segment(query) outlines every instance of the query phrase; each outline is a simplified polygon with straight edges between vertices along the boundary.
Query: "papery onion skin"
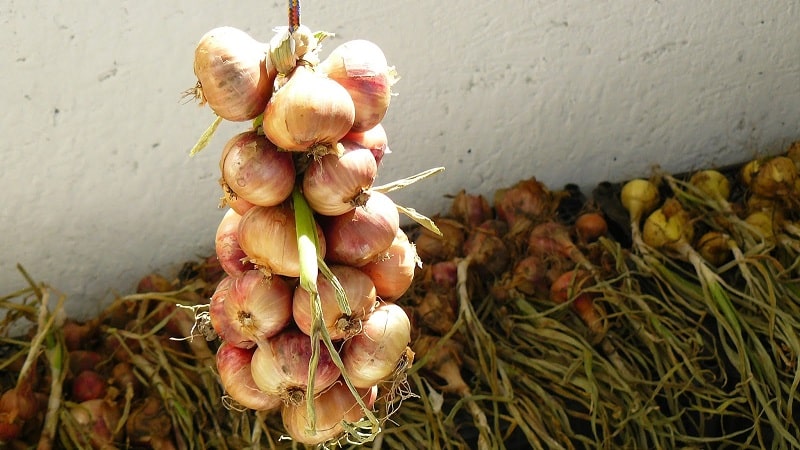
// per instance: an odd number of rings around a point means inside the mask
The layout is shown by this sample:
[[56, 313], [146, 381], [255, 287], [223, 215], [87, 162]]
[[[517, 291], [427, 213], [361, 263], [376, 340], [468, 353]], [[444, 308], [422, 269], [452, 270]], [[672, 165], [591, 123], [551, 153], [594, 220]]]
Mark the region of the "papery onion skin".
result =
[[348, 141], [342, 141], [343, 153], [339, 155], [335, 154], [328, 154], [312, 162], [305, 171], [303, 178], [303, 193], [311, 208], [317, 213], [328, 216], [335, 216], [343, 214], [366, 203], [370, 195], [368, 191], [372, 186], [377, 174], [377, 164], [371, 151], [367, 148]]
[[226, 274], [233, 277], [241, 276], [245, 271], [255, 269], [254, 265], [246, 261], [247, 255], [241, 248], [238, 241], [238, 227], [242, 217], [233, 209], [229, 209], [224, 215], [217, 229], [215, 239], [215, 253], [220, 265]]
[[220, 163], [224, 188], [229, 189], [238, 197], [254, 205], [265, 206], [273, 206], [279, 204], [287, 199], [291, 193], [295, 182], [295, 167], [290, 153], [278, 151], [277, 147], [262, 135], [258, 135], [255, 131], [247, 131], [236, 135], [227, 142]]
[[365, 131], [349, 131], [342, 139], [342, 141], [350, 141], [370, 149], [379, 167], [384, 155], [392, 153], [388, 144], [388, 138], [385, 129], [380, 123], [375, 126]]
[[214, 330], [223, 341], [227, 341], [239, 347], [245, 348], [249, 348], [256, 345], [255, 341], [244, 335], [239, 328], [233, 326], [235, 318], [231, 317], [229, 311], [225, 306], [225, 301], [236, 278], [229, 276], [222, 279], [218, 284], [210, 300], [209, 312], [211, 324]]
[[228, 290], [222, 305], [225, 311], [225, 318], [230, 322], [226, 325], [237, 335], [244, 337], [246, 341], [260, 342], [278, 333], [291, 322], [291, 313], [292, 291], [287, 283], [280, 276], [266, 277], [259, 270], [250, 270], [235, 279]]
[[[239, 244], [242, 249], [259, 269], [268, 274], [282, 275], [288, 277], [300, 277], [299, 254], [295, 226], [294, 210], [286, 203], [284, 204], [268, 207], [254, 206], [242, 217], [239, 227]], [[321, 256], [325, 257], [326, 239], [318, 224], [318, 238], [320, 245]]]
[[364, 206], [356, 208], [341, 215], [332, 218], [323, 224], [323, 228], [327, 243], [327, 257], [334, 262], [359, 267], [366, 264], [390, 246], [399, 228], [399, 214], [393, 201], [387, 196], [379, 192], [371, 192], [370, 198]]
[[[289, 328], [259, 344], [251, 361], [251, 371], [255, 382], [259, 389], [267, 394], [277, 396], [286, 402], [296, 404], [303, 402], [308, 390], [308, 368], [312, 353], [312, 345], [308, 336], [295, 328]], [[312, 392], [317, 394], [333, 384], [341, 374], [338, 368], [334, 365], [327, 347], [320, 345], [319, 357], [315, 382]]]
[[254, 381], [251, 370], [251, 360], [255, 349], [243, 349], [224, 341], [216, 352], [216, 365], [222, 385], [227, 395], [244, 407], [258, 411], [267, 411], [276, 409], [283, 403], [279, 397], [266, 394], [260, 391]]
[[[309, 426], [305, 404], [293, 405], [285, 405], [282, 409], [282, 416], [284, 427], [292, 439], [302, 444], [311, 445], [323, 444], [341, 436], [345, 432], [342, 422], [354, 423], [363, 417], [364, 413], [349, 389], [343, 381], [338, 381], [327, 390], [314, 399], [314, 407], [316, 415], [316, 429], [314, 434], [310, 434], [308, 428]], [[357, 390], [367, 408], [372, 408], [377, 397], [377, 385]]]
[[194, 72], [198, 79], [201, 103], [207, 103], [218, 116], [230, 121], [244, 121], [253, 119], [262, 113], [272, 94], [272, 88], [277, 72], [265, 56], [269, 45], [257, 41], [245, 32], [233, 27], [226, 26], [212, 29], [203, 36], [197, 45], [194, 58]]
[[[69, 411], [75, 421], [81, 428], [79, 432], [83, 439], [89, 439], [89, 443], [93, 449], [104, 449], [109, 448], [117, 436], [114, 431], [121, 417], [121, 411], [111, 401], [104, 399], [95, 399], [79, 403], [69, 408]], [[82, 442], [82, 444], [87, 444], [87, 442]]]
[[281, 149], [292, 151], [307, 151], [317, 145], [334, 145], [351, 129], [355, 115], [353, 102], [346, 90], [340, 84], [300, 64], [294, 70], [286, 83], [275, 93], [267, 104], [264, 114], [263, 129], [267, 138]]
[[[324, 325], [327, 329], [332, 340], [345, 339], [361, 331], [361, 320], [372, 312], [376, 301], [376, 289], [369, 276], [357, 268], [341, 265], [331, 265], [330, 270], [336, 277], [344, 290], [351, 311], [351, 315], [344, 315], [340, 310], [333, 285], [328, 279], [320, 274], [317, 279], [317, 283]], [[309, 293], [299, 285], [295, 290], [292, 304], [294, 322], [303, 333], [311, 336], [312, 328], [312, 313]]]
[[377, 307], [363, 323], [364, 328], [363, 332], [353, 337], [346, 342], [341, 353], [345, 371], [355, 387], [368, 387], [387, 379], [394, 372], [406, 350], [411, 338], [411, 327], [410, 320], [405, 311], [398, 305], [391, 303], [386, 303]]
[[409, 241], [408, 237], [402, 229], [398, 229], [395, 238], [389, 248], [380, 253], [369, 262], [359, 268], [370, 277], [381, 300], [388, 302], [394, 301], [400, 298], [412, 284], [416, 267], [420, 265], [421, 261], [417, 254], [415, 245]]
[[319, 64], [318, 69], [343, 86], [352, 97], [355, 107], [355, 115], [352, 130], [357, 131], [365, 131], [375, 126], [381, 122], [387, 112], [392, 95], [391, 88], [396, 81], [394, 69], [388, 66], [385, 56], [379, 46], [369, 41], [359, 39], [346, 42], [333, 49], [329, 56]]

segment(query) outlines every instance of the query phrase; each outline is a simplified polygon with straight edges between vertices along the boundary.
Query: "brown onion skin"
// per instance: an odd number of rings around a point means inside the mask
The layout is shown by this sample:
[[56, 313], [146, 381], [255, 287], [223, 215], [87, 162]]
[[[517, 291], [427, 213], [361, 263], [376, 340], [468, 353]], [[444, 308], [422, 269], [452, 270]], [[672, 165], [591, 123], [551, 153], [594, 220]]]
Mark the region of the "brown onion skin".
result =
[[224, 341], [216, 352], [216, 364], [222, 385], [228, 395], [241, 405], [247, 408], [259, 411], [267, 411], [276, 409], [283, 403], [279, 397], [269, 395], [260, 391], [254, 381], [251, 370], [251, 360], [256, 348], [246, 349], [240, 348]]
[[[239, 242], [240, 246], [254, 264], [265, 273], [297, 278], [300, 274], [299, 254], [296, 237], [294, 211], [285, 203], [270, 207], [254, 206], [243, 216], [239, 226]], [[318, 239], [320, 244], [321, 256], [325, 257], [326, 237], [318, 224]]]
[[[328, 279], [320, 274], [317, 279], [317, 287], [321, 305], [324, 324], [332, 340], [338, 340], [347, 338], [361, 331], [361, 320], [373, 310], [376, 300], [376, 289], [369, 276], [357, 268], [341, 265], [331, 265], [330, 269], [336, 277], [344, 290], [351, 311], [351, 315], [344, 315], [340, 310], [333, 285]], [[301, 331], [310, 336], [312, 331], [312, 314], [309, 293], [300, 286], [296, 286], [292, 303], [294, 322]]]
[[[314, 408], [316, 412], [316, 431], [313, 435], [308, 432], [308, 424], [307, 412], [305, 403], [297, 405], [285, 405], [282, 409], [282, 416], [284, 427], [293, 440], [306, 445], [319, 445], [337, 438], [345, 432], [341, 422], [345, 421], [351, 423], [356, 422], [364, 416], [362, 409], [344, 382], [340, 380], [335, 383], [327, 390], [314, 399]], [[372, 408], [377, 397], [377, 385], [357, 390], [367, 408]]]
[[101, 449], [112, 448], [113, 443], [117, 436], [114, 431], [121, 417], [121, 411], [117, 405], [106, 399], [93, 399], [75, 405], [70, 408], [70, 413], [79, 426], [82, 428], [82, 436], [89, 439], [89, 443], [93, 449]]
[[277, 72], [267, 57], [268, 44], [258, 42], [245, 32], [233, 27], [218, 27], [207, 32], [200, 40], [196, 47], [194, 59], [194, 71], [199, 81], [201, 92], [201, 102], [206, 102], [218, 116], [230, 121], [244, 121], [253, 119], [263, 112], [272, 94], [272, 88]]
[[317, 145], [331, 145], [336, 143], [351, 129], [355, 115], [355, 108], [349, 94], [340, 84], [300, 64], [294, 70], [286, 83], [275, 93], [267, 104], [264, 113], [263, 129], [267, 138], [281, 149], [292, 151], [306, 151]]
[[352, 98], [355, 106], [355, 115], [352, 130], [357, 131], [364, 131], [374, 127], [382, 121], [388, 109], [391, 98], [391, 87], [396, 82], [393, 69], [388, 66], [385, 56], [380, 48], [375, 44], [369, 41], [359, 39], [346, 42], [333, 49], [329, 56], [319, 64], [318, 69], [337, 82], [345, 88]]
[[233, 209], [229, 209], [224, 215], [217, 229], [215, 239], [215, 251], [218, 262], [226, 274], [233, 277], [241, 276], [244, 272], [256, 268], [253, 264], [247, 261], [247, 255], [240, 247], [238, 239], [238, 230], [240, 221], [242, 216]]
[[254, 205], [265, 206], [273, 206], [281, 203], [287, 199], [293, 190], [296, 172], [291, 154], [287, 152], [282, 152], [264, 136], [258, 134], [254, 131], [246, 131], [235, 136], [227, 142], [220, 163], [222, 171], [222, 178], [227, 189], [233, 191], [237, 198], [241, 198]]
[[379, 192], [371, 192], [371, 196], [364, 206], [356, 208], [341, 215], [331, 218], [322, 225], [327, 244], [327, 256], [332, 262], [359, 267], [366, 264], [390, 246], [399, 228], [399, 214], [393, 201], [387, 196]]
[[370, 149], [375, 159], [377, 165], [380, 166], [384, 155], [391, 153], [388, 143], [388, 138], [384, 127], [380, 123], [375, 126], [365, 131], [349, 131], [342, 139], [342, 141], [350, 141]]
[[388, 302], [397, 300], [406, 292], [413, 282], [415, 270], [420, 263], [415, 246], [409, 240], [407, 235], [402, 229], [398, 229], [395, 237], [389, 248], [375, 256], [371, 261], [359, 268], [370, 277], [381, 300]]
[[93, 370], [84, 370], [77, 374], [72, 381], [72, 387], [71, 391], [73, 400], [79, 403], [84, 401], [103, 398], [106, 394], [107, 388], [106, 378]]
[[320, 214], [328, 216], [335, 216], [343, 214], [359, 206], [364, 206], [370, 195], [369, 191], [377, 175], [377, 164], [370, 149], [349, 141], [341, 141], [343, 151], [341, 155], [331, 154], [323, 156], [309, 165], [303, 176], [303, 192], [312, 210]]

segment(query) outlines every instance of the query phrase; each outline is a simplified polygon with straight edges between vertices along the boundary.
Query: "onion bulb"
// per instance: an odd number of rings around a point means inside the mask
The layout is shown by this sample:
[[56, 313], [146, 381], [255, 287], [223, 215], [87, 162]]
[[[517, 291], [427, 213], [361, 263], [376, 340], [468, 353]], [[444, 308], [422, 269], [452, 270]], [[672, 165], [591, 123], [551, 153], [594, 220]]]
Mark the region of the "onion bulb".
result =
[[689, 183], [694, 186], [704, 195], [715, 200], [727, 200], [730, 196], [730, 182], [720, 171], [710, 169], [695, 172], [690, 178]]
[[[255, 206], [246, 212], [239, 225], [239, 245], [248, 256], [249, 260], [265, 273], [294, 277], [300, 277], [299, 253], [296, 236], [294, 210], [286, 203], [269, 207]], [[326, 240], [321, 228], [317, 226], [320, 249], [324, 258]]]
[[257, 41], [245, 32], [233, 27], [226, 26], [212, 29], [202, 36], [195, 50], [194, 59], [194, 72], [198, 79], [197, 94], [202, 104], [207, 103], [216, 114], [224, 119], [232, 121], [244, 121], [253, 119], [262, 113], [272, 94], [272, 88], [277, 72], [267, 57], [268, 45]]
[[78, 425], [81, 429], [79, 433], [82, 439], [88, 439], [88, 442], [82, 442], [82, 444], [88, 444], [95, 449], [102, 449], [113, 448], [113, 443], [118, 436], [118, 424], [122, 416], [121, 412], [114, 403], [109, 400], [103, 399], [94, 399], [83, 402], [74, 405], [69, 408], [69, 412], [72, 418]]
[[251, 368], [251, 362], [255, 349], [243, 349], [235, 346], [228, 342], [223, 341], [216, 354], [216, 365], [222, 385], [227, 395], [244, 407], [259, 411], [266, 411], [278, 408], [283, 403], [279, 397], [266, 394], [258, 389], [253, 378]]
[[690, 219], [689, 213], [685, 211], [677, 200], [673, 198], [668, 198], [661, 207], [657, 209], [650, 214], [645, 221], [642, 233], [642, 238], [646, 244], [658, 249], [664, 248], [665, 249], [678, 251], [694, 238], [694, 229]]
[[[359, 421], [365, 414], [351, 392], [343, 381], [338, 381], [314, 399], [314, 409], [316, 414], [315, 433], [310, 433], [306, 405], [302, 404], [297, 405], [287, 404], [282, 409], [282, 419], [286, 431], [292, 439], [302, 444], [315, 445], [326, 443], [341, 436], [345, 430], [341, 422], [353, 423]], [[377, 386], [357, 390], [365, 405], [369, 408], [373, 406], [377, 396]]]
[[342, 140], [356, 143], [371, 150], [377, 165], [380, 166], [383, 156], [392, 153], [388, 145], [388, 140], [386, 132], [384, 128], [381, 124], [377, 125], [365, 131], [350, 131], [344, 136]]
[[[281, 149], [292, 151], [312, 151], [317, 154], [330, 152], [330, 147], [336, 144], [352, 127], [355, 114], [353, 102], [346, 90], [339, 84], [303, 65], [299, 65], [294, 70], [285, 84], [271, 98], [264, 113], [263, 129], [267, 138]], [[327, 149], [321, 153], [314, 147], [320, 145]]]
[[344, 87], [352, 98], [355, 106], [355, 114], [353, 126], [353, 131], [365, 131], [379, 124], [387, 112], [391, 98], [391, 87], [397, 80], [396, 74], [393, 67], [388, 66], [385, 56], [380, 48], [375, 44], [366, 40], [350, 40], [333, 49], [329, 56], [319, 64], [318, 69]]
[[573, 310], [582, 320], [592, 332], [597, 335], [601, 334], [603, 330], [602, 319], [595, 306], [593, 300], [596, 294], [584, 290], [586, 283], [590, 280], [590, 276], [588, 272], [581, 270], [571, 270], [564, 272], [553, 281], [550, 290], [550, 298], [554, 303], [561, 304], [571, 300], [571, 306]]
[[337, 263], [359, 267], [366, 264], [391, 245], [399, 227], [399, 214], [393, 201], [387, 196], [379, 192], [372, 192], [369, 199], [365, 205], [331, 218], [323, 225], [324, 233], [327, 243], [327, 255], [330, 260]]
[[608, 230], [608, 224], [602, 213], [596, 212], [587, 212], [577, 216], [574, 226], [575, 232], [578, 238], [579, 242], [584, 243], [594, 242], [601, 237], [607, 234]]
[[751, 191], [757, 195], [768, 198], [786, 197], [792, 194], [795, 188], [795, 183], [798, 177], [797, 169], [794, 163], [790, 158], [783, 156], [779, 156], [769, 159], [761, 163], [753, 176], [750, 186]]
[[386, 303], [377, 307], [363, 323], [363, 332], [353, 337], [346, 342], [342, 351], [342, 361], [347, 375], [350, 379], [354, 386], [364, 388], [369, 387], [387, 379], [401, 364], [411, 337], [411, 326], [409, 318], [404, 310], [398, 305], [391, 303]]
[[241, 198], [254, 205], [267, 206], [273, 206], [279, 204], [288, 198], [292, 191], [295, 181], [295, 167], [290, 153], [278, 151], [277, 147], [262, 135], [258, 135], [255, 131], [248, 131], [236, 135], [227, 142], [220, 163], [222, 174], [222, 182], [224, 189], [232, 191], [236, 197]]
[[[328, 331], [332, 340], [345, 339], [360, 332], [362, 319], [371, 313], [375, 305], [376, 299], [376, 288], [368, 275], [356, 268], [342, 265], [331, 265], [330, 270], [335, 275], [342, 287], [346, 296], [346, 300], [350, 307], [351, 314], [346, 315], [340, 310], [334, 287], [328, 279], [320, 274], [317, 279], [317, 287], [321, 304], [323, 324]], [[309, 293], [303, 287], [299, 286], [295, 288], [292, 304], [294, 321], [300, 330], [310, 336], [312, 332], [312, 324], [313, 316], [310, 302], [311, 298]]]
[[302, 184], [303, 193], [311, 208], [317, 213], [328, 216], [336, 216], [347, 212], [366, 203], [370, 195], [369, 191], [377, 175], [377, 164], [371, 151], [367, 148], [353, 142], [341, 141], [343, 151], [341, 155], [333, 154], [326, 155], [312, 162], [305, 171]]
[[[296, 405], [302, 403], [307, 395], [309, 364], [312, 354], [312, 345], [308, 336], [295, 328], [289, 328], [259, 344], [253, 355], [251, 362], [251, 371], [255, 382], [259, 389], [268, 395], [277, 396], [287, 403]], [[316, 395], [331, 385], [337, 380], [341, 373], [332, 361], [330, 353], [324, 345], [320, 345], [319, 357], [316, 373], [315, 383], [311, 392]]]
[[226, 274], [233, 277], [241, 276], [245, 271], [254, 269], [256, 267], [251, 263], [247, 262], [247, 256], [240, 246], [238, 238], [238, 230], [241, 217], [234, 209], [229, 209], [224, 215], [217, 229], [215, 239], [215, 253], [220, 265]]
[[408, 237], [402, 229], [398, 229], [393, 241], [387, 249], [377, 255], [360, 269], [369, 276], [375, 286], [377, 297], [386, 302], [390, 302], [400, 298], [412, 284], [416, 267], [422, 264], [417, 254], [415, 245], [409, 241]]

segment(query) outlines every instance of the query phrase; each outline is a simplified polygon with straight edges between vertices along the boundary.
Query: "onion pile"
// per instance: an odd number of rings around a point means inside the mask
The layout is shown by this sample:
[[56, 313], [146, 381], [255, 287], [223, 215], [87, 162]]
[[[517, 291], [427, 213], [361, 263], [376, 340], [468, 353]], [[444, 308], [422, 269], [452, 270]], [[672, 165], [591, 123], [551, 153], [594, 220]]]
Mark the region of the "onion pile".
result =
[[[217, 353], [217, 370], [228, 397], [240, 407], [263, 411], [281, 410], [287, 434], [303, 444], [319, 444], [342, 438], [345, 430], [340, 421], [356, 422], [371, 415], [379, 385], [385, 382], [392, 396], [412, 360], [410, 319], [402, 308], [392, 304], [410, 287], [418, 261], [414, 246], [399, 225], [398, 207], [386, 194], [373, 190], [377, 170], [388, 150], [386, 133], [381, 123], [389, 106], [396, 75], [378, 45], [365, 40], [348, 41], [333, 49], [325, 60], [318, 56], [322, 35], [300, 25], [290, 32], [283, 28], [265, 45], [241, 31], [227, 26], [209, 31], [199, 42], [195, 54], [195, 72], [201, 97], [220, 118], [233, 121], [254, 120], [252, 127], [232, 137], [223, 147], [219, 164], [223, 206], [229, 206], [216, 232], [216, 254], [226, 274], [211, 298], [208, 319], [223, 343]], [[320, 269], [311, 277], [306, 271], [309, 264]], [[310, 207], [311, 223], [299, 212]], [[304, 243], [314, 243], [310, 259]], [[318, 413], [309, 418], [307, 405]], [[337, 351], [332, 355], [328, 343]]]

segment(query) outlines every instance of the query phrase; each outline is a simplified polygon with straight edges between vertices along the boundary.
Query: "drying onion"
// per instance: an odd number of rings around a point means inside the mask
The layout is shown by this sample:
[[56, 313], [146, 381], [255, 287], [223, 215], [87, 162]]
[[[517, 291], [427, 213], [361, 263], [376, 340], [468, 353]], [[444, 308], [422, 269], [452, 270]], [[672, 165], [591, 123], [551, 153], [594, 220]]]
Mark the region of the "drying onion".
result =
[[[288, 403], [297, 405], [304, 401], [307, 394], [309, 365], [312, 354], [312, 344], [308, 336], [295, 328], [289, 328], [259, 344], [251, 360], [251, 371], [255, 382], [259, 389], [268, 395], [277, 396]], [[339, 369], [334, 365], [327, 347], [321, 345], [312, 393], [317, 394], [333, 384], [340, 375]]]
[[377, 174], [377, 165], [374, 157], [370, 149], [349, 141], [341, 141], [343, 151], [341, 155], [333, 154], [326, 155], [311, 163], [304, 173], [302, 186], [304, 195], [310, 206], [317, 213], [328, 216], [336, 216], [347, 212], [366, 203], [370, 195], [369, 190], [372, 186]]
[[401, 297], [412, 284], [416, 267], [422, 264], [417, 254], [415, 245], [410, 242], [407, 235], [402, 229], [398, 229], [394, 239], [389, 248], [375, 256], [371, 261], [359, 268], [369, 276], [375, 287], [377, 296], [382, 300], [388, 302], [396, 300]]
[[286, 200], [291, 193], [295, 182], [295, 167], [290, 153], [278, 151], [277, 147], [263, 136], [258, 134], [254, 131], [248, 131], [236, 135], [227, 142], [220, 163], [222, 174], [222, 181], [224, 189], [232, 191], [236, 196], [254, 205], [267, 206], [274, 206]]
[[256, 267], [251, 263], [247, 261], [247, 254], [240, 248], [238, 237], [238, 230], [241, 217], [234, 209], [229, 209], [223, 217], [217, 229], [215, 239], [215, 252], [219, 263], [226, 274], [233, 277], [241, 276], [245, 271], [254, 269]]
[[95, 449], [103, 449], [112, 448], [112, 444], [118, 436], [119, 432], [118, 424], [121, 418], [121, 411], [111, 401], [103, 399], [95, 399], [79, 403], [69, 408], [69, 411], [72, 418], [81, 428], [80, 435], [82, 439], [87, 439], [82, 444], [88, 444]]
[[278, 408], [283, 401], [278, 397], [266, 394], [258, 389], [253, 378], [251, 367], [251, 362], [255, 349], [243, 349], [224, 341], [216, 352], [216, 365], [222, 385], [227, 395], [244, 407], [259, 411], [266, 411]]
[[388, 378], [401, 363], [411, 337], [411, 326], [409, 318], [404, 310], [398, 305], [391, 303], [386, 303], [377, 307], [363, 323], [363, 332], [353, 337], [345, 343], [342, 353], [342, 361], [347, 375], [350, 379], [354, 386], [364, 388], [372, 386]]
[[350, 141], [370, 149], [375, 159], [377, 165], [379, 166], [384, 155], [392, 153], [388, 145], [388, 140], [386, 132], [382, 124], [378, 124], [366, 131], [350, 131], [341, 139], [344, 141]]
[[[249, 260], [265, 273], [299, 278], [300, 272], [299, 256], [295, 226], [294, 210], [287, 204], [283, 204], [269, 207], [255, 206], [249, 210], [242, 218], [239, 227], [239, 245], [248, 256]], [[325, 237], [318, 225], [318, 238], [323, 258], [325, 253]]]
[[399, 214], [393, 201], [387, 196], [379, 192], [372, 192], [370, 198], [364, 206], [356, 208], [341, 215], [330, 218], [324, 225], [324, 234], [327, 241], [327, 256], [332, 262], [359, 267], [366, 264], [391, 245], [399, 227]]
[[[332, 340], [345, 339], [361, 331], [361, 321], [373, 310], [376, 300], [376, 288], [368, 275], [356, 268], [342, 265], [331, 265], [330, 270], [336, 276], [344, 291], [352, 314], [345, 314], [340, 310], [334, 287], [328, 279], [320, 274], [317, 279], [317, 286], [322, 312], [323, 324], [327, 329]], [[307, 335], [311, 335], [313, 318], [310, 294], [303, 287], [299, 286], [295, 289], [292, 304], [294, 321], [298, 328]]]

